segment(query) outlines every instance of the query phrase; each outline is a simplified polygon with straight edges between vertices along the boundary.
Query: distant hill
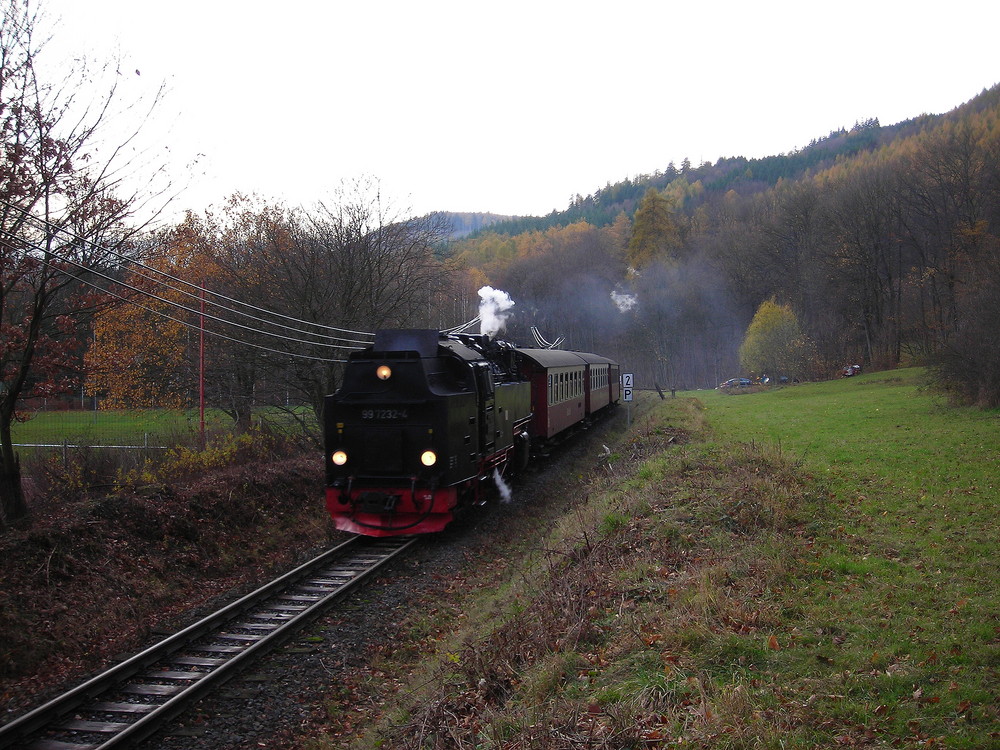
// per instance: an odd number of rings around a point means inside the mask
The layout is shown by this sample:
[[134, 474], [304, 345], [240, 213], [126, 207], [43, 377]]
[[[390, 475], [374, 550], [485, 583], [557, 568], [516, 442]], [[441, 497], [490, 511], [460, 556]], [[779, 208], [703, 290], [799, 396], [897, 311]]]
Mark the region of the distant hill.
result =
[[489, 213], [451, 212], [433, 212], [430, 217], [443, 217], [450, 222], [452, 229], [449, 239], [454, 240], [460, 239], [471, 234], [500, 222], [516, 221], [519, 217]]
[[796, 180], [830, 167], [839, 160], [878, 149], [898, 138], [907, 136], [933, 125], [949, 115], [923, 115], [891, 126], [883, 126], [875, 119], [859, 122], [849, 129], [840, 129], [815, 139], [806, 147], [790, 153], [751, 159], [741, 156], [719, 158], [715, 163], [706, 162], [696, 166], [685, 160], [679, 168], [671, 162], [665, 170], [657, 170], [652, 174], [639, 175], [604, 187], [585, 197], [578, 194], [565, 211], [554, 211], [545, 216], [499, 217], [477, 229], [471, 229], [470, 234], [488, 227], [490, 231], [513, 236], [528, 231], [543, 231], [549, 228], [584, 221], [598, 227], [611, 225], [619, 213], [633, 214], [641, 198], [651, 186], [662, 191], [679, 179], [689, 185], [698, 185], [699, 189], [691, 192], [695, 201], [708, 200], [714, 195], [732, 190], [744, 196], [768, 190], [780, 181]]
[[865, 120], [814, 139], [804, 148], [786, 153], [751, 159], [741, 156], [721, 157], [714, 163], [706, 162], [695, 166], [685, 159], [679, 167], [672, 162], [664, 169], [610, 183], [586, 196], [577, 195], [565, 210], [552, 212], [544, 216], [505, 216], [487, 213], [441, 213], [451, 219], [455, 228], [451, 240], [460, 239], [486, 230], [511, 236], [531, 231], [541, 231], [582, 221], [598, 227], [609, 226], [621, 212], [632, 217], [642, 197], [651, 186], [662, 191], [672, 185], [677, 189], [672, 193], [685, 195], [683, 208], [689, 211], [702, 202], [731, 190], [744, 196], [769, 190], [780, 181], [795, 181], [825, 170], [840, 161], [885, 147], [896, 140], [910, 137], [922, 131], [995, 107], [1000, 99], [1000, 86], [994, 86], [962, 105], [945, 114], [923, 114], [892, 125], [884, 126], [876, 119]]

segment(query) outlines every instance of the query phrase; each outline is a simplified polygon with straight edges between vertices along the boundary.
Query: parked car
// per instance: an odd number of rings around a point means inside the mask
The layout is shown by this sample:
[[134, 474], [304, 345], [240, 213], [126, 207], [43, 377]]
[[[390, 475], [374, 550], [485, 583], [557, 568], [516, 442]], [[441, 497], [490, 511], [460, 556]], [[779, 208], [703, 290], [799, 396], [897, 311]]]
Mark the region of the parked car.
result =
[[745, 388], [751, 386], [751, 379], [743, 377], [739, 377], [737, 378], [732, 378], [720, 384], [717, 388], [719, 389], [738, 388]]

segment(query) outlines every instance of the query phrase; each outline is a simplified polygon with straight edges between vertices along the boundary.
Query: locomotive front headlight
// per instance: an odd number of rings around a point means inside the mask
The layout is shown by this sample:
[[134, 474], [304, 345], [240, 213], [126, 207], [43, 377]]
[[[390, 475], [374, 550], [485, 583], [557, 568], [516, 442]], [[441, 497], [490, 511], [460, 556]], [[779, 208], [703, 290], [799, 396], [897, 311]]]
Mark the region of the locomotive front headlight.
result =
[[338, 450], [332, 454], [331, 459], [334, 464], [338, 466], [343, 466], [347, 461], [347, 454], [342, 450]]
[[387, 365], [381, 365], [376, 369], [376, 374], [379, 379], [384, 381], [389, 379], [392, 374], [391, 368]]
[[422, 453], [420, 459], [422, 464], [427, 467], [431, 467], [436, 463], [437, 457], [435, 452], [431, 450], [427, 450]]

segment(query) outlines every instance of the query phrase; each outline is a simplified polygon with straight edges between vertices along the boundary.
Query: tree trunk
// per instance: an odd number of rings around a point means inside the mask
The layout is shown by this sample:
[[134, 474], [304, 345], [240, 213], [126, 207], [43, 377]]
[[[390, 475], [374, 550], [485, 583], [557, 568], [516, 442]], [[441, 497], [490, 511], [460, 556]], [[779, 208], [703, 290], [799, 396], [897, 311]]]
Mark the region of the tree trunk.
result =
[[0, 531], [5, 530], [9, 524], [25, 518], [29, 514], [21, 482], [19, 458], [13, 449], [8, 435], [3, 435], [2, 445], [0, 449]]

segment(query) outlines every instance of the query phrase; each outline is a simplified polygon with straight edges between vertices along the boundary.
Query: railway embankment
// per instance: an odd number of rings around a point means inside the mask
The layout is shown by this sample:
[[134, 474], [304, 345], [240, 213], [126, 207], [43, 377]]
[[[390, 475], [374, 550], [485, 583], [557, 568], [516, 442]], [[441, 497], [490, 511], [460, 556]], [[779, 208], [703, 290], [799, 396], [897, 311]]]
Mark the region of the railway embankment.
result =
[[336, 535], [323, 513], [317, 513], [321, 468], [314, 454], [268, 461], [263, 459], [206, 472], [195, 479], [70, 500], [49, 499], [27, 527], [15, 529], [0, 537], [0, 714], [7, 720], [49, 695], [178, 626], [195, 609], [254, 587]]

